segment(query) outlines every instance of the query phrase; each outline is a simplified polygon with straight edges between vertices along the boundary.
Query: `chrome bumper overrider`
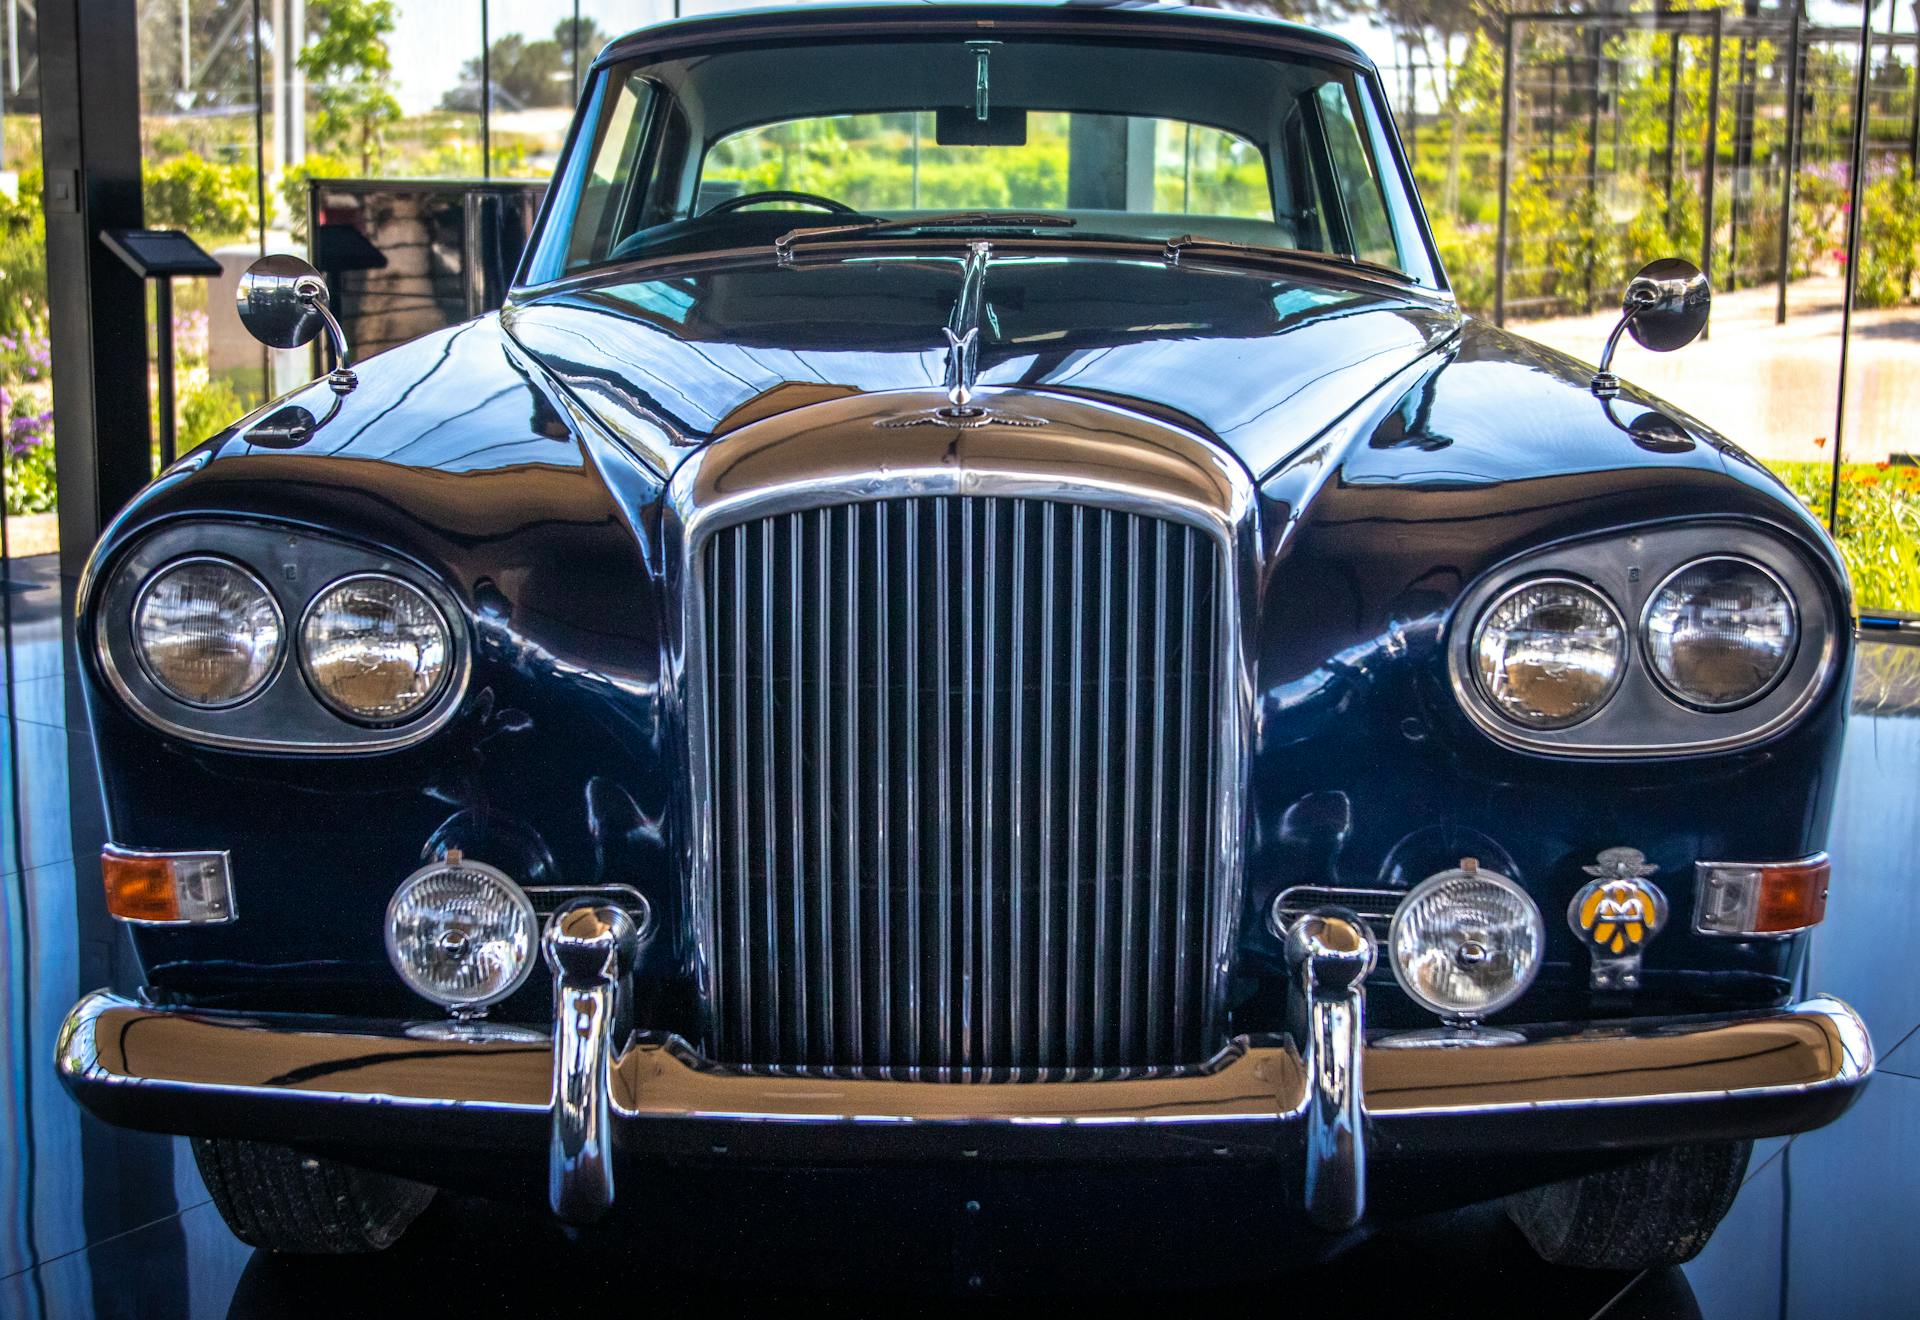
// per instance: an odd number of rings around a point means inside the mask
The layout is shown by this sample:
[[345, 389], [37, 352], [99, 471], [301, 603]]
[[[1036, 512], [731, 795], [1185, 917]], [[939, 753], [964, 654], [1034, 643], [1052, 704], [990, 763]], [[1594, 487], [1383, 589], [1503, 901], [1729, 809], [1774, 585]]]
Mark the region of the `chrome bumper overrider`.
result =
[[1295, 941], [1313, 990], [1300, 1000], [1305, 1055], [1290, 1035], [1242, 1038], [1206, 1072], [1140, 1080], [967, 1084], [745, 1075], [704, 1064], [676, 1038], [620, 1030], [618, 932], [584, 927], [571, 957], [556, 958], [558, 1037], [505, 1025], [377, 1022], [320, 1016], [260, 1015], [150, 1007], [99, 991], [80, 1000], [62, 1028], [56, 1062], [65, 1083], [84, 1105], [105, 1120], [152, 1130], [410, 1151], [418, 1159], [461, 1153], [524, 1157], [547, 1149], [553, 1207], [571, 1220], [590, 1219], [612, 1202], [612, 1157], [824, 1164], [982, 1160], [1028, 1163], [1267, 1161], [1297, 1180], [1311, 1220], [1338, 1231], [1364, 1214], [1367, 1162], [1439, 1155], [1517, 1157], [1779, 1134], [1815, 1127], [1841, 1114], [1873, 1069], [1872, 1047], [1861, 1019], [1841, 1001], [1820, 996], [1782, 1009], [1715, 1018], [1677, 1018], [1525, 1029], [1522, 1041], [1474, 1048], [1387, 1048], [1365, 1044], [1360, 982], [1339, 942]]

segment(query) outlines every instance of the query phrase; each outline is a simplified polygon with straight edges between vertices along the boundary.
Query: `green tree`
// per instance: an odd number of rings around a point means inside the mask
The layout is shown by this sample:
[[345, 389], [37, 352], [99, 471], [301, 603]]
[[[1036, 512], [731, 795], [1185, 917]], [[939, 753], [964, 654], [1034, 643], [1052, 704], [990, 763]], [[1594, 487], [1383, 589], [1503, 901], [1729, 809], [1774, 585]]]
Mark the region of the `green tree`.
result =
[[[520, 33], [505, 34], [490, 45], [486, 71], [494, 106], [507, 109], [570, 105], [577, 84], [576, 51], [581, 68], [590, 61], [607, 39], [593, 18], [559, 20], [550, 38], [530, 40]], [[442, 109], [471, 112], [480, 108], [483, 65], [477, 57], [464, 63], [460, 84], [443, 95]]]
[[371, 174], [383, 149], [383, 130], [401, 116], [401, 106], [386, 88], [392, 62], [386, 39], [395, 29], [394, 0], [309, 0], [308, 13], [310, 40], [297, 56], [297, 64], [310, 80], [319, 111], [314, 124], [314, 137], [322, 147], [357, 156], [362, 173]]

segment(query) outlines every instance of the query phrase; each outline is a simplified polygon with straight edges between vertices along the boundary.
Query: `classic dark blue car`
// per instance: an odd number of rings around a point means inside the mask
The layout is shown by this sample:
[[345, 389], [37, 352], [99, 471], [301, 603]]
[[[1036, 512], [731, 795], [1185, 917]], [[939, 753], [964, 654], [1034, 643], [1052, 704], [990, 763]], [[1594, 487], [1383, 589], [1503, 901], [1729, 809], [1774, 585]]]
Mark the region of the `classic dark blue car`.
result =
[[[1852, 644], [1847, 575], [1818, 522], [1734, 444], [1613, 377], [1462, 315], [1449, 291], [1373, 66], [1337, 37], [1235, 14], [1130, 5], [829, 6], [667, 23], [602, 52], [506, 308], [351, 365], [322, 280], [296, 258], [266, 257], [241, 288], [241, 315], [271, 344], [333, 340], [335, 370], [201, 445], [157, 480], [102, 537], [81, 595], [86, 684], [113, 841], [101, 860], [109, 910], [129, 926], [145, 984], [86, 997], [65, 1024], [58, 1064], [75, 1097], [108, 1121], [190, 1136], [217, 1206], [245, 1242], [303, 1253], [388, 1245], [443, 1186], [538, 1198], [575, 1223], [658, 1192], [660, 1170], [749, 1180], [787, 1170], [983, 1169], [1071, 1199], [1090, 1171], [1139, 1193], [1103, 1213], [1144, 1223], [1160, 1187], [1214, 1185], [1259, 1242], [1326, 1246], [1392, 1216], [1497, 1198], [1550, 1261], [1631, 1268], [1690, 1258], [1728, 1208], [1755, 1139], [1832, 1121], [1873, 1070], [1860, 1018], [1800, 985], [1807, 930], [1820, 921]], [[1699, 333], [1710, 296], [1697, 270], [1665, 260], [1628, 284], [1620, 331], [1664, 351]]]

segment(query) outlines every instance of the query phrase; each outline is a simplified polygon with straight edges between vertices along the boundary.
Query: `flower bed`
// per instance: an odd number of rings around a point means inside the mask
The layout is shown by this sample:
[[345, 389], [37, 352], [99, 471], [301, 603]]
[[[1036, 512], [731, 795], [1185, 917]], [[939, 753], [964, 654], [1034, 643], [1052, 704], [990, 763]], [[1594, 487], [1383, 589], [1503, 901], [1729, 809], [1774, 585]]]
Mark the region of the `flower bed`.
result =
[[[1920, 466], [1883, 464], [1841, 464], [1837, 509], [1837, 539], [1852, 576], [1857, 607], [1920, 613]], [[1780, 462], [1769, 465], [1808, 507], [1824, 521], [1827, 515], [1832, 469], [1826, 463]]]

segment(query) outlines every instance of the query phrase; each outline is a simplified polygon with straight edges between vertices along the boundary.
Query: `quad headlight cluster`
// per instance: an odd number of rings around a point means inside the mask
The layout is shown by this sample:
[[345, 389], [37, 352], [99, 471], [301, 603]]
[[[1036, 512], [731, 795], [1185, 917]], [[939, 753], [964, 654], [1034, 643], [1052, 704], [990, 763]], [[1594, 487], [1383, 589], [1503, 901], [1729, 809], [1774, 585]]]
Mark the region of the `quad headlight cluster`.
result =
[[[192, 707], [215, 708], [242, 703], [262, 691], [282, 660], [286, 632], [277, 601], [257, 576], [235, 563], [197, 555], [165, 565], [149, 580], [134, 611], [134, 643], [145, 672], [171, 697]], [[447, 676], [452, 646], [449, 625], [423, 591], [395, 577], [364, 573], [326, 587], [308, 605], [296, 637], [301, 667], [321, 701], [344, 718], [376, 724], [403, 720], [439, 691]]]
[[312, 533], [220, 524], [176, 527], [142, 542], [110, 575], [95, 607], [97, 651], [107, 678], [132, 708], [168, 731], [223, 745], [324, 751], [387, 746], [416, 737], [447, 714], [464, 680], [467, 650], [452, 603], [430, 579], [407, 564]]
[[[1832, 630], [1829, 607], [1803, 567], [1784, 575], [1749, 554], [1699, 553], [1666, 566], [1644, 586], [1638, 567], [1609, 581], [1607, 568], [1589, 551], [1594, 572], [1522, 571], [1468, 602], [1470, 630], [1457, 645], [1454, 661], [1469, 705], [1496, 717], [1488, 731], [1512, 730], [1517, 740], [1547, 746], [1603, 745], [1614, 750], [1652, 750], [1664, 745], [1709, 744], [1735, 726], [1777, 724], [1786, 701], [1775, 695], [1790, 672], [1800, 674], [1804, 694], [1825, 669]], [[1803, 593], [1816, 595], [1817, 649], [1797, 664], [1810, 639], [1803, 636], [1805, 612], [1787, 578], [1798, 578]]]

